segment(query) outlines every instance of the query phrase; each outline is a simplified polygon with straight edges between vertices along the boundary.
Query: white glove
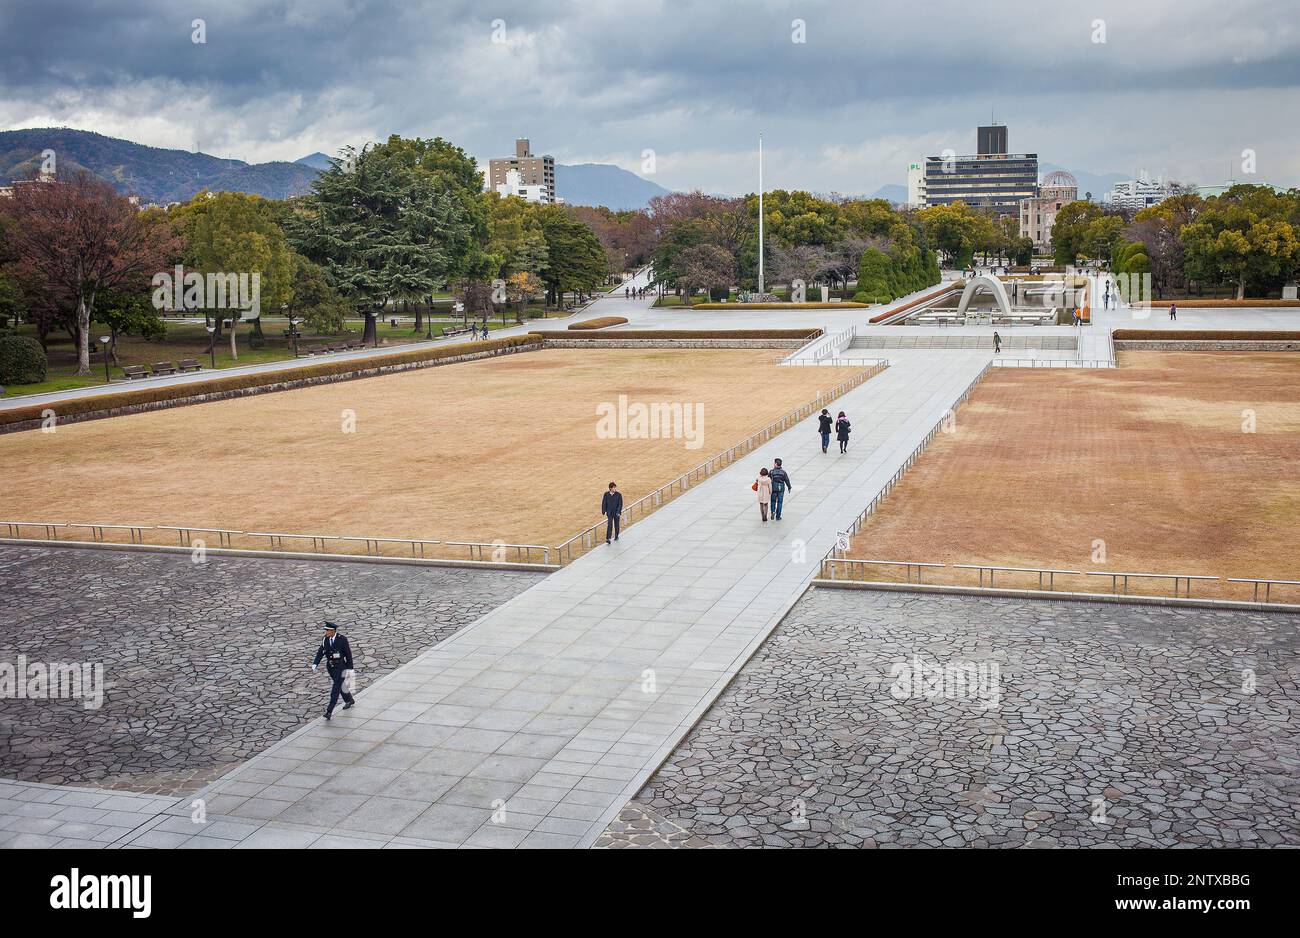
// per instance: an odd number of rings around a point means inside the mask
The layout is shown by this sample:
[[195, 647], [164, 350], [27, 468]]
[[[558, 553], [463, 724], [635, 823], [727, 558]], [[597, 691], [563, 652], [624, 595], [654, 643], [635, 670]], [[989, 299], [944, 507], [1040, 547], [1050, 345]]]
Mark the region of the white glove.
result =
[[312, 671], [316, 671], [318, 669], [318, 665], [313, 663], [310, 667]]

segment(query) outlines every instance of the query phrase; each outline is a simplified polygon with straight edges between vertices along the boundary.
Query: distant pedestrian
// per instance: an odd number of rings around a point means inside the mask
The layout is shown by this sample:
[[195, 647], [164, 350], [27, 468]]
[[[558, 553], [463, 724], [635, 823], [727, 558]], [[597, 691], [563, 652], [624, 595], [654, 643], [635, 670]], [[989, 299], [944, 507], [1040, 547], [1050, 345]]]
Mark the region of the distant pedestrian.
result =
[[330, 720], [340, 695], [344, 701], [344, 711], [355, 705], [355, 698], [344, 687], [345, 681], [354, 677], [354, 665], [349, 643], [346, 637], [338, 633], [337, 626], [331, 622], [327, 621], [323, 623], [324, 637], [312, 662], [311, 669], [316, 671], [321, 660], [325, 659], [328, 673], [333, 683], [327, 708], [324, 715], [326, 721]]
[[1001, 338], [999, 334], [995, 331], [993, 335], [993, 339], [995, 348], [995, 354], [1000, 353], [1001, 343]]
[[753, 485], [753, 489], [757, 492], [758, 503], [762, 522], [767, 523], [769, 506], [773, 496], [773, 484], [767, 468], [763, 466], [760, 470], [759, 476]]
[[1171, 304], [1170, 311], [1170, 320], [1176, 321], [1177, 315], [1176, 304]]
[[847, 445], [852, 425], [842, 410], [835, 421], [836, 435], [840, 448], [841, 455], [847, 451]]
[[617, 487], [615, 482], [610, 482], [607, 490], [602, 497], [601, 512], [607, 519], [606, 544], [610, 543], [612, 533], [614, 542], [618, 540], [620, 531], [623, 498]]
[[819, 431], [821, 438], [821, 447], [824, 454], [828, 452], [830, 437], [833, 421], [827, 409], [823, 409], [819, 417]]
[[772, 488], [770, 505], [773, 520], [781, 520], [784, 494], [787, 489], [793, 492], [793, 487], [789, 475], [782, 467], [782, 461], [774, 458], [774, 466], [769, 472]]
[[482, 339], [487, 340], [489, 337], [489, 327], [485, 321], [482, 326], [482, 330], [481, 335]]

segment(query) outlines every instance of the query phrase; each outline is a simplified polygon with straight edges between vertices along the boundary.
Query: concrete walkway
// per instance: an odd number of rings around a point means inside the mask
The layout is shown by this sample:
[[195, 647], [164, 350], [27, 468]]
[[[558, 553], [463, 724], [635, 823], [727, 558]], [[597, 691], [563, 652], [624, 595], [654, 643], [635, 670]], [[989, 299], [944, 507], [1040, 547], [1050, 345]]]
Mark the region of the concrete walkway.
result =
[[[849, 454], [821, 454], [814, 418], [779, 437], [627, 530], [620, 543], [596, 549], [360, 693], [357, 708], [310, 724], [202, 791], [208, 821], [195, 825], [187, 801], [119, 841], [116, 846], [251, 847], [389, 846], [587, 847], [673, 749], [804, 591], [839, 531], [849, 524], [991, 360], [984, 351], [930, 357], [909, 356], [832, 405], [849, 413], [856, 428]], [[761, 523], [750, 485], [759, 468], [782, 456], [795, 485], [782, 522]]]

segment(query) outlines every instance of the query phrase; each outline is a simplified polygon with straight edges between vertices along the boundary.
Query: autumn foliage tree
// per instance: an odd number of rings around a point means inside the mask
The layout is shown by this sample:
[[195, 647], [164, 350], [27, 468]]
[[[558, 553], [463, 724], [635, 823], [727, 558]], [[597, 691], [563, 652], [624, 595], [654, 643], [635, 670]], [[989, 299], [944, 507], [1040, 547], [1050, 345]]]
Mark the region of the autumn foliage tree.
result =
[[181, 241], [158, 212], [141, 212], [129, 200], [117, 194], [112, 186], [84, 172], [66, 181], [25, 183], [15, 186], [12, 198], [0, 201], [0, 211], [9, 216], [7, 243], [18, 275], [38, 284], [54, 298], [74, 307], [79, 375], [90, 375], [90, 328], [97, 298], [106, 290], [138, 287], [153, 273], [166, 268], [181, 251]]

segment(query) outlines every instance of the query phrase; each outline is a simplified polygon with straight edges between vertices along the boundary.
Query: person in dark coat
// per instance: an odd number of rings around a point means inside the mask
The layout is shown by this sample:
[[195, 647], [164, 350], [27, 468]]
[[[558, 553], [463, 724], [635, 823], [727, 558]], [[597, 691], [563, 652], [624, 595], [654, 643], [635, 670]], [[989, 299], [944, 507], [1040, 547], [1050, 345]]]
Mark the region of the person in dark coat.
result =
[[788, 489], [792, 491], [793, 487], [788, 473], [782, 467], [782, 461], [774, 458], [774, 466], [768, 474], [772, 484], [771, 507], [771, 514], [772, 520], [781, 520], [784, 492]]
[[839, 443], [841, 455], [846, 452], [849, 435], [851, 431], [851, 423], [842, 410], [835, 421], [836, 436]]
[[1001, 343], [1001, 338], [996, 330], [993, 334], [993, 339], [995, 350], [995, 354], [1000, 353]]
[[324, 716], [329, 721], [340, 696], [344, 699], [344, 710], [350, 709], [355, 703], [354, 697], [342, 687], [348, 672], [353, 671], [353, 660], [348, 639], [337, 632], [337, 627], [334, 623], [326, 621], [324, 625], [324, 637], [311, 665], [311, 670], [316, 671], [321, 660], [325, 659], [328, 673], [333, 683], [328, 706]]
[[833, 421], [827, 409], [823, 409], [819, 417], [819, 433], [821, 437], [822, 452], [827, 454]]
[[617, 489], [616, 483], [610, 482], [607, 490], [602, 497], [601, 512], [607, 519], [606, 544], [611, 543], [611, 533], [615, 542], [619, 538], [623, 500], [621, 493]]

